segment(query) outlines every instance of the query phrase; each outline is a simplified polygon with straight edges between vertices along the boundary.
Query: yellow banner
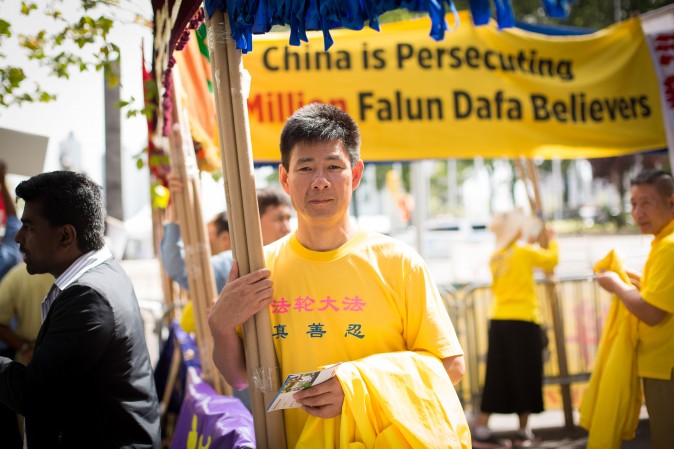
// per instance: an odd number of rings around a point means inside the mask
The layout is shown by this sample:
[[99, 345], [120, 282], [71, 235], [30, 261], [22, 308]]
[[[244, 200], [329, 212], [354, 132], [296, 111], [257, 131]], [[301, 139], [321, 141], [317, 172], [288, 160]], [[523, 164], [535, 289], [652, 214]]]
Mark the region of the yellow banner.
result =
[[543, 36], [517, 29], [499, 30], [495, 26], [473, 27], [469, 13], [462, 13], [459, 26], [440, 43], [428, 37], [429, 20], [425, 19], [383, 25], [380, 33], [370, 30], [332, 32], [335, 42], [329, 52], [324, 52], [322, 33], [310, 34], [310, 43], [297, 47], [289, 46], [287, 33], [256, 36], [253, 51], [244, 57], [244, 65], [253, 77], [248, 105], [254, 156], [257, 161], [275, 161], [279, 160], [278, 141], [284, 121], [298, 107], [313, 101], [329, 102], [341, 107], [358, 121], [362, 132], [362, 158], [367, 161], [404, 160], [430, 158], [514, 157], [575, 158], [606, 157], [666, 147], [658, 86], [647, 45], [638, 19], [632, 19], [587, 36], [559, 37]]

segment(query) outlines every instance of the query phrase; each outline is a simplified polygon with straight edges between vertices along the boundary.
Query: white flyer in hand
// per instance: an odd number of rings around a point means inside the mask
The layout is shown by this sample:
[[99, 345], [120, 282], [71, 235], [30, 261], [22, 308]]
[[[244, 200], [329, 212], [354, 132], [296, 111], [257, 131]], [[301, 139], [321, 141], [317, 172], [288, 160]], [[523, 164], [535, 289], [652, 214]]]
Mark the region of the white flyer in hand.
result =
[[288, 375], [276, 396], [268, 408], [267, 412], [289, 408], [296, 408], [301, 406], [293, 399], [293, 394], [299, 391], [327, 381], [335, 375], [339, 363], [335, 364], [329, 365], [318, 371], [308, 372]]

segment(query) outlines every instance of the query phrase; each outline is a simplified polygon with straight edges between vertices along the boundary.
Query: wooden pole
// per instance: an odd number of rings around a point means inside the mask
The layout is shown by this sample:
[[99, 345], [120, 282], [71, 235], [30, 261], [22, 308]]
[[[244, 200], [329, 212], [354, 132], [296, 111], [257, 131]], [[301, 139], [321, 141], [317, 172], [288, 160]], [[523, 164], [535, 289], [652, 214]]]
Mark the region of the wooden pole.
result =
[[175, 317], [175, 303], [176, 301], [172, 282], [166, 273], [160, 253], [161, 240], [163, 236], [163, 229], [161, 224], [163, 221], [164, 211], [157, 208], [152, 208], [153, 247], [155, 255], [159, 261], [160, 269], [161, 283], [164, 301], [164, 306], [166, 323], [162, 323], [162, 325], [168, 325]]
[[535, 202], [536, 208], [536, 213], [542, 218], [542, 198], [540, 192], [540, 180], [537, 167], [532, 159], [526, 159], [527, 166], [527, 170], [531, 183], [533, 193], [533, 197]]
[[[247, 111], [247, 73], [243, 68], [241, 53], [230, 38], [231, 34], [227, 16], [218, 10], [208, 21], [208, 39], [215, 87], [216, 107], [225, 180], [225, 192], [228, 208], [233, 251], [238, 264], [240, 274], [244, 275], [264, 267], [264, 259], [252, 159], [252, 152]], [[266, 410], [279, 386], [279, 371], [272, 340], [269, 310], [265, 308], [245, 323], [243, 335], [256, 437], [257, 448], [286, 448], [285, 431], [282, 413], [266, 414]]]
[[[565, 427], [569, 429], [573, 428], [574, 424], [572, 400], [565, 343], [565, 335], [563, 315], [557, 289], [557, 284], [553, 272], [546, 272], [546, 292], [549, 301], [552, 314], [555, 341], [559, 372], [561, 380], [560, 386], [565, 420]], [[540, 180], [537, 168], [532, 159], [527, 159], [527, 169], [533, 190], [533, 196], [536, 206], [535, 213], [543, 220], [542, 205], [542, 199], [540, 191]], [[545, 232], [540, 235], [541, 247], [547, 248], [549, 243]]]
[[[245, 229], [242, 219], [244, 213], [241, 201], [241, 183], [235, 153], [236, 144], [231, 102], [231, 97], [229, 93], [229, 73], [227, 69], [227, 55], [222, 46], [225, 34], [224, 21], [219, 11], [208, 22], [208, 41], [215, 87], [214, 91], [224, 177], [224, 186], [227, 205], [231, 244], [234, 257], [237, 261], [240, 273], [249, 272], [248, 254], [245, 247]], [[266, 433], [266, 416], [263, 397], [261, 391], [250, 382], [250, 393], [257, 447], [261, 449], [267, 448]], [[252, 373], [259, 368], [259, 355], [257, 346], [254, 317], [243, 325], [244, 349], [249, 379]]]
[[[246, 232], [246, 238], [251, 272], [265, 267], [262, 237], [254, 174], [251, 139], [247, 103], [249, 79], [248, 75], [243, 66], [242, 54], [235, 46], [235, 42], [231, 39], [227, 39], [228, 65], [230, 75], [233, 111], [235, 116], [238, 164], [241, 177], [242, 196], [244, 207], [244, 219]], [[271, 404], [280, 386], [279, 378], [278, 365], [273, 343], [269, 308], [265, 308], [256, 314], [256, 329], [258, 346], [260, 354], [260, 371], [257, 378], [265, 382], [263, 390], [265, 406]], [[276, 430], [284, 428], [283, 417], [282, 413], [273, 413], [267, 417], [268, 427], [268, 441], [271, 437], [270, 447], [278, 447]], [[227, 16], [225, 16], [226, 29], [230, 30]]]
[[162, 421], [164, 420], [166, 415], [177, 377], [180, 365], [180, 362], [182, 358], [180, 346], [176, 341], [174, 348], [164, 391], [160, 405], [160, 417]]
[[[565, 426], [568, 430], [574, 427], [574, 422], [572, 410], [572, 403], [565, 343], [565, 336], [563, 318], [554, 272], [545, 272], [545, 288], [552, 316], [558, 366], [561, 382], [560, 386], [565, 420]], [[542, 197], [540, 191], [540, 181], [537, 168], [532, 159], [526, 159], [526, 165], [516, 157], [515, 164], [518, 175], [524, 184], [531, 207], [532, 213], [544, 220], [542, 209]], [[547, 249], [549, 243], [545, 231], [540, 236], [540, 246]]]
[[534, 197], [533, 197], [529, 183], [529, 178], [523, 162], [521, 158], [515, 158], [514, 161], [516, 170], [520, 179], [523, 183], [532, 214], [536, 214], [537, 206]]
[[179, 174], [183, 184], [183, 191], [173, 197], [185, 247], [185, 261], [190, 294], [193, 304], [197, 342], [204, 380], [211, 384], [217, 393], [231, 395], [231, 390], [215, 367], [212, 356], [213, 340], [208, 327], [207, 318], [208, 310], [217, 296], [213, 272], [210, 260], [211, 252], [206, 240], [206, 226], [202, 217], [198, 179], [198, 169], [186, 111], [182, 103], [182, 92], [179, 88], [180, 82], [178, 70], [172, 72], [173, 80], [172, 88], [173, 108], [172, 113], [173, 127], [170, 138], [170, 153], [171, 171]]

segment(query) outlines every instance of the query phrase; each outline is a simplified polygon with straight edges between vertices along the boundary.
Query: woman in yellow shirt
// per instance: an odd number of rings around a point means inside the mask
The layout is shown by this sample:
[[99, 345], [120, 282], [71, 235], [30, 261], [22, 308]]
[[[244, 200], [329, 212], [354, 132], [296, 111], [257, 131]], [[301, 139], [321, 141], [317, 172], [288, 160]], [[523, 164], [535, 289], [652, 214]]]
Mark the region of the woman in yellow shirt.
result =
[[[478, 424], [474, 436], [474, 447], [507, 447], [509, 443], [494, 439], [488, 427], [488, 420], [491, 413], [517, 413], [519, 418], [519, 430], [514, 443], [521, 445], [530, 445], [535, 438], [528, 425], [529, 414], [543, 411], [542, 381], [543, 375], [542, 341], [540, 324], [541, 316], [538, 300], [535, 294], [533, 270], [538, 267], [550, 272], [558, 263], [558, 247], [551, 229], [546, 229], [550, 246], [545, 249], [533, 244], [538, 238], [542, 229], [540, 222], [527, 221], [519, 210], [508, 212], [495, 214], [490, 224], [490, 230], [496, 234], [496, 249], [490, 258], [493, 298], [489, 331], [489, 346], [485, 381]], [[529, 235], [528, 243], [524, 244], [518, 242], [525, 232]]]

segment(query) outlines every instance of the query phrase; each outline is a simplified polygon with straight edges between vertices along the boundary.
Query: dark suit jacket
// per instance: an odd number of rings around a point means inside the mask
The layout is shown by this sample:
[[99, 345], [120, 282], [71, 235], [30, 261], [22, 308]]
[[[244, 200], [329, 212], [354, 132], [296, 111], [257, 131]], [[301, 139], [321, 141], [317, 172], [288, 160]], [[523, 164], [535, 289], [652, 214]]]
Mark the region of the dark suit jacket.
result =
[[26, 417], [26, 432], [29, 449], [54, 448], [160, 448], [160, 436], [158, 402], [138, 304], [131, 282], [118, 263], [111, 259], [91, 269], [60, 293], [53, 303], [38, 335], [32, 361], [26, 368], [7, 359], [0, 359], [0, 400]]

